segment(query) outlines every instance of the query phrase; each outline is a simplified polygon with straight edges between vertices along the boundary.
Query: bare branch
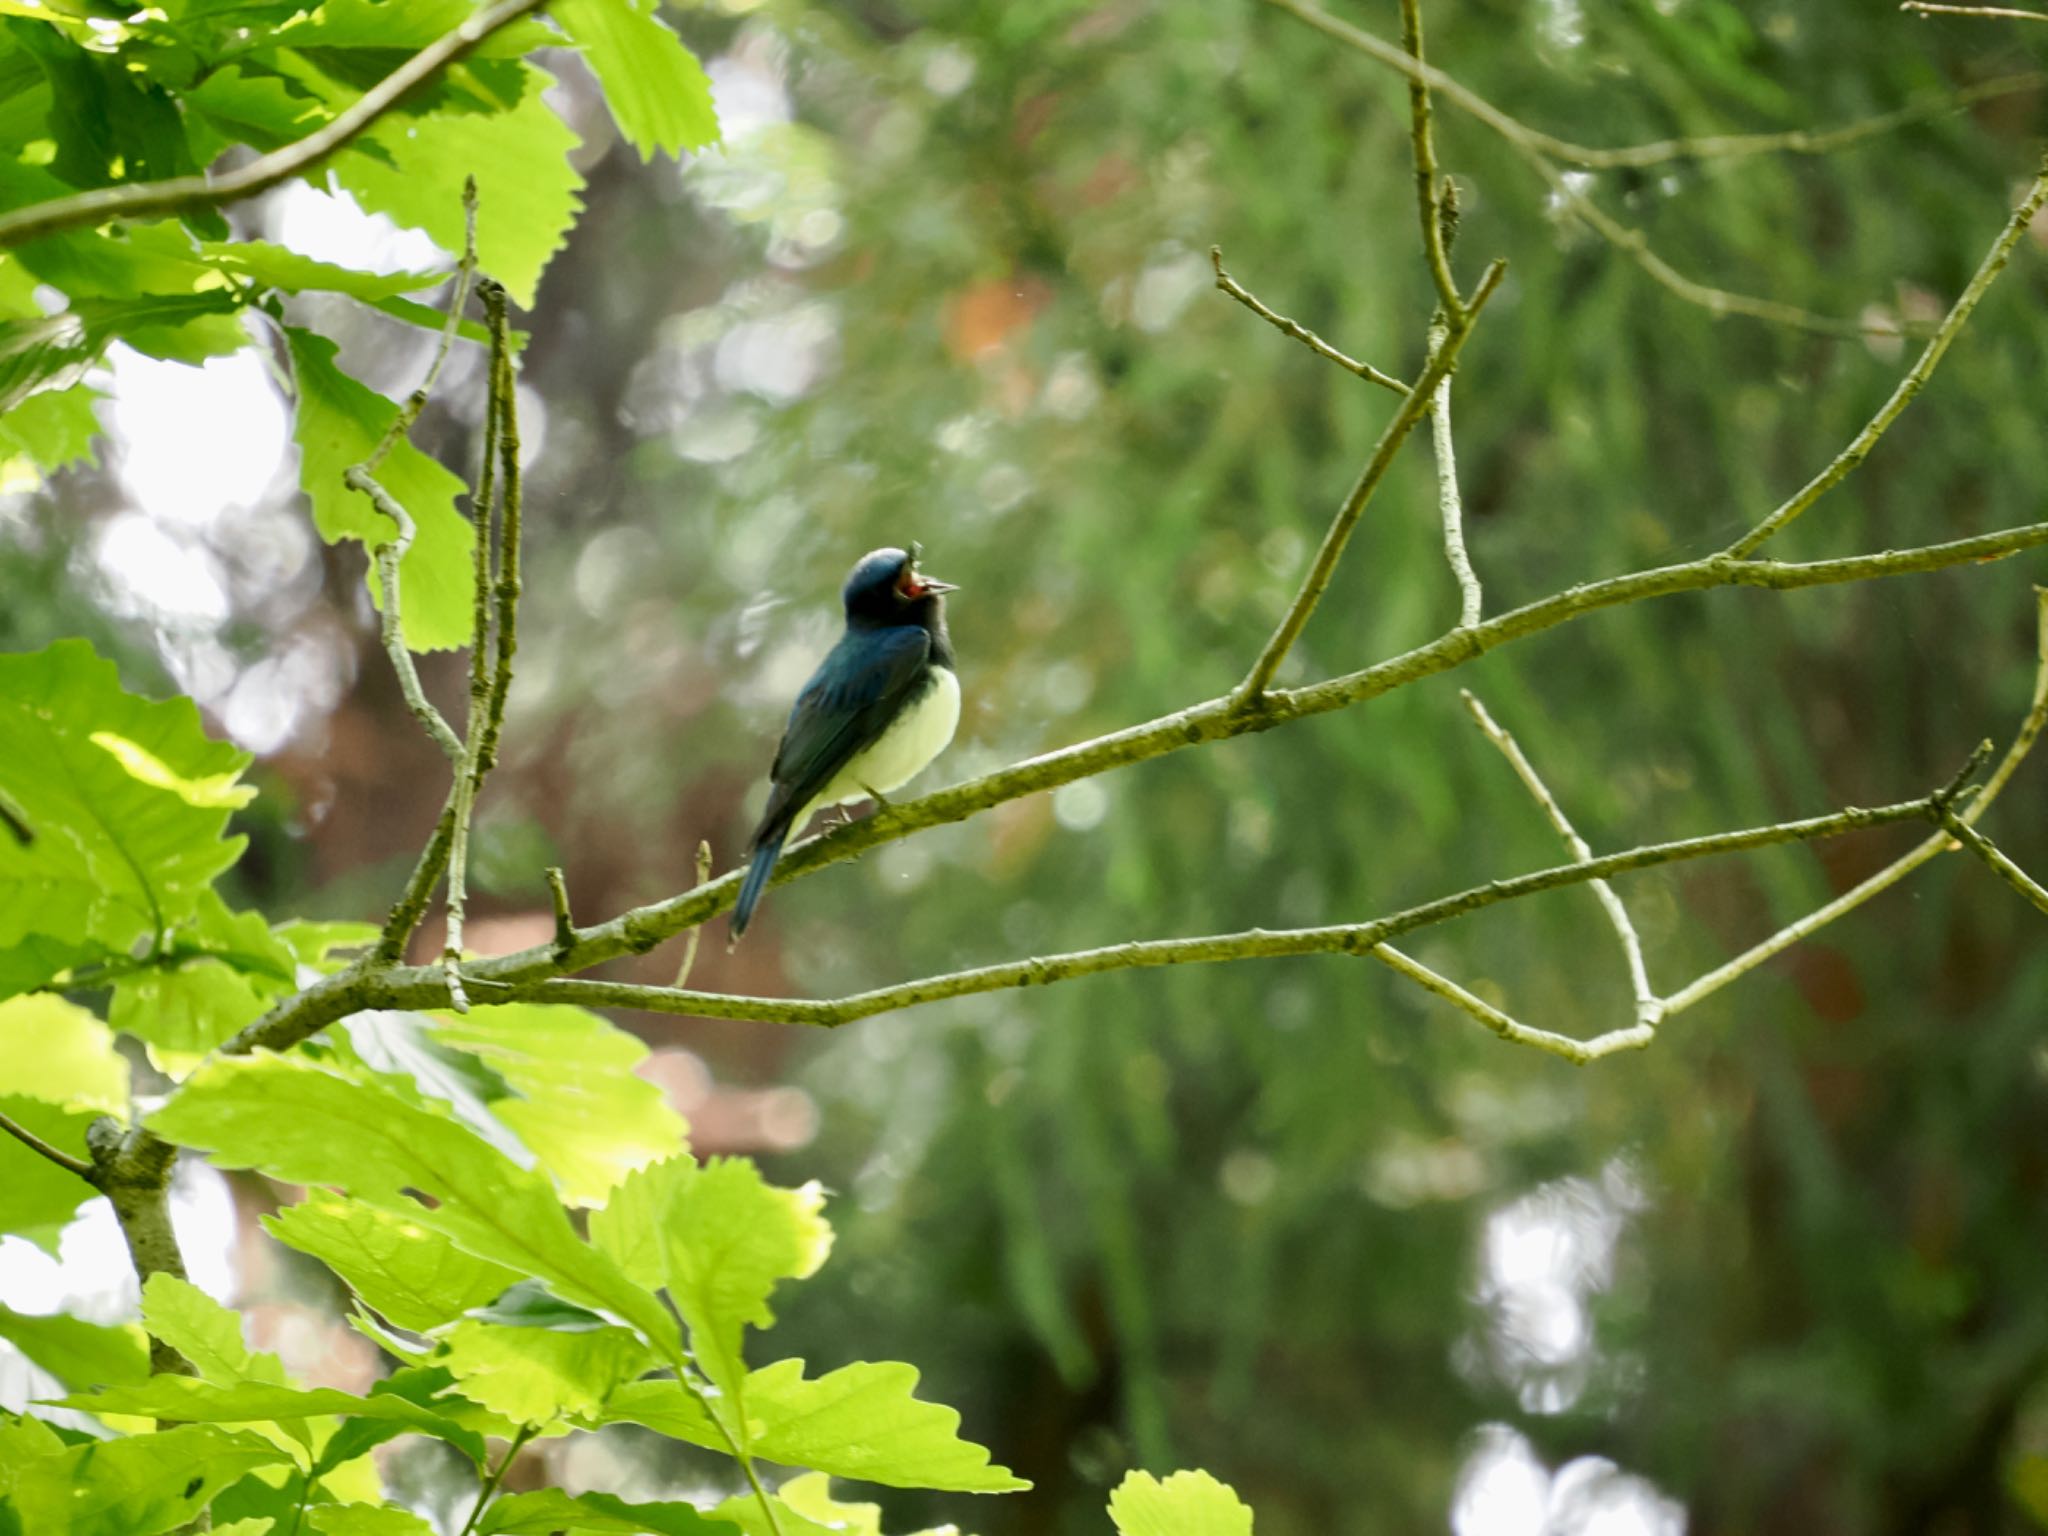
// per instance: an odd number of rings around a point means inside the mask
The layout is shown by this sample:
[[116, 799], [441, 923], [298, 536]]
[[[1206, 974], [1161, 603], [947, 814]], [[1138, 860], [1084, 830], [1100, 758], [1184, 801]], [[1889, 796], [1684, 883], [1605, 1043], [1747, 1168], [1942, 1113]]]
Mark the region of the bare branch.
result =
[[[677, 989], [685, 987], [698, 953], [702, 930], [702, 925], [690, 929], [686, 937], [684, 952], [673, 985]], [[695, 875], [695, 887], [702, 887], [709, 879], [713, 861], [713, 850], [708, 840], [700, 840], [696, 856]]]
[[[1592, 860], [1591, 851], [1510, 733], [1497, 724], [1480, 700], [1470, 690], [1461, 690], [1461, 697], [1481, 730], [1506, 759], [1575, 858], [1582, 863]], [[1593, 880], [1590, 886], [1605, 910], [1621, 944], [1629, 972], [1638, 1025], [1653, 1029], [1662, 1009], [1651, 986], [1639, 937], [1618, 895], [1605, 880]]]
[[[1430, 86], [1420, 71], [1408, 75], [1411, 116], [1411, 141], [1418, 210], [1425, 257], [1446, 317], [1460, 317], [1465, 311], [1449, 266], [1439, 202], [1438, 175], [1431, 124]], [[1403, 48], [1418, 67], [1423, 63], [1423, 35], [1418, 0], [1401, 0]]]
[[1390, 946], [1382, 944], [1371, 949], [1372, 956], [1456, 1006], [1509, 1043], [1528, 1046], [1562, 1058], [1580, 1066], [1621, 1050], [1642, 1049], [1654, 1040], [1654, 1027], [1644, 1022], [1585, 1040], [1522, 1024], [1453, 981]]
[[1925, 15], [1937, 14], [1963, 16], [1976, 18], [2017, 19], [2048, 22], [2048, 13], [2014, 8], [1933, 3], [1933, 0], [1904, 0], [1899, 9], [1908, 12], [1915, 12]]
[[1972, 279], [1937, 328], [1918, 359], [1880, 409], [1842, 452], [1805, 486], [1730, 547], [1728, 554], [1744, 557], [1806, 511], [1858, 467], [1877, 442], [1923, 388], [1957, 334], [2009, 260], [2034, 217], [2048, 200], [2048, 155], [2028, 191], [1990, 247]]
[[1401, 395], [1408, 394], [1408, 387], [1397, 379], [1368, 364], [1355, 360], [1292, 319], [1274, 311], [1243, 287], [1225, 270], [1220, 246], [1211, 245], [1210, 254], [1216, 277], [1216, 286], [1286, 335], [1304, 344], [1318, 355], [1362, 378]]
[[2012, 888], [2044, 914], [2048, 914], [2048, 892], [1990, 840], [1956, 815], [1952, 810], [1944, 805], [1939, 819], [1942, 826], [1954, 839], [1975, 853], [2005, 880]]
[[1350, 535], [1408, 435], [1427, 408], [1439, 382], [1449, 375], [1472, 325], [1505, 274], [1505, 262], [1495, 261], [1482, 276], [1470, 303], [1460, 315], [1447, 317], [1446, 335], [1411, 392], [1383, 432], [1368, 463], [1336, 513], [1296, 597], [1234, 696], [1241, 710], [1257, 709], [1280, 665], [1299, 636], [1328, 585]]
[[0, 215], [0, 250], [72, 228], [223, 206], [259, 193], [310, 169], [363, 133], [412, 89], [498, 31], [538, 8], [545, 0], [502, 0], [496, 5], [472, 15], [401, 65], [320, 130], [270, 153], [217, 180], [198, 175], [86, 191]]
[[[2048, 546], [2048, 521], [1939, 545], [1807, 563], [1729, 559], [1725, 554], [1576, 587], [1460, 630], [1364, 669], [1309, 686], [1269, 693], [1259, 711], [1245, 712], [1229, 694], [942, 789], [796, 844], [778, 861], [778, 885], [932, 827], [954, 824], [1002, 803], [1196, 746], [1272, 729], [1288, 722], [1358, 704], [1460, 666], [1489, 651], [1608, 608], [1668, 595], [1739, 585], [1785, 590], [1939, 570]], [[473, 963], [468, 975], [493, 983], [522, 983], [579, 971], [628, 954], [642, 953], [727, 909], [738, 892], [739, 871], [578, 931], [574, 951], [564, 960], [555, 954], [552, 942]], [[288, 1048], [356, 1008], [375, 1006], [368, 968], [336, 973], [273, 1008], [220, 1049], [229, 1054]]]
[[[1933, 817], [1938, 794], [1872, 809], [1849, 808], [1823, 816], [1651, 845], [1486, 883], [1369, 922], [1277, 931], [1259, 930], [1197, 937], [1136, 941], [1096, 949], [1012, 961], [940, 975], [824, 1001], [750, 997], [541, 974], [520, 980], [502, 957], [473, 967], [472, 981], [496, 972], [505, 989], [491, 1001], [526, 999], [633, 1008], [654, 1012], [832, 1027], [875, 1015], [955, 997], [1048, 984], [1120, 970], [1318, 954], [1362, 955], [1403, 934], [1506, 902], [1624, 872], [1719, 854], [1831, 837], [1853, 830]], [[438, 967], [410, 967], [357, 978], [350, 1007], [438, 1007], [446, 998], [446, 978]], [[277, 1049], [294, 1041], [257, 1037], [248, 1045]], [[261, 1031], [261, 1021], [224, 1050]]]
[[558, 865], [546, 868], [545, 874], [551, 897], [554, 915], [554, 949], [558, 957], [565, 957], [573, 950], [576, 940], [576, 933], [563, 871]]
[[[1779, 301], [1752, 297], [1702, 284], [1684, 276], [1651, 249], [1642, 233], [1618, 222], [1560, 174], [1555, 160], [1591, 165], [1654, 163], [1634, 151], [1592, 151], [1531, 128], [1488, 102], [1450, 76], [1411, 56], [1408, 52], [1319, 9], [1307, 0], [1266, 0], [1270, 4], [1403, 75], [1412, 86], [1433, 90], [1499, 134], [1548, 184], [1564, 206], [1676, 296], [1718, 315], [1736, 314], [1817, 333], [1851, 338], [1891, 330], [1866, 323], [1823, 316]], [[1739, 138], [1719, 141], [1722, 153], [1751, 152], [1759, 148], [1794, 148], [1787, 135], [1761, 136], [1753, 143]], [[1661, 151], [1669, 145], [1647, 147]]]
[[[1481, 584], [1467, 552], [1450, 417], [1451, 377], [1448, 373], [1439, 380], [1431, 406], [1432, 445], [1437, 467], [1440, 518], [1446, 558], [1460, 592], [1460, 628], [1472, 628], [1483, 618], [1483, 596]], [[1432, 349], [1441, 346], [1445, 335], [1443, 326], [1432, 327]]]
[[[1935, 857], [1958, 846], [1947, 832], [1939, 832], [1846, 892], [1666, 998], [1664, 1012], [1666, 1019], [1704, 999], [1893, 885]], [[1972, 827], [1998, 797], [2048, 722], [2048, 588], [2036, 588], [2038, 615], [2038, 665], [2032, 702], [2013, 742], [1982, 790], [1975, 795], [1957, 819]], [[1948, 808], [1954, 797], [1945, 791], [1938, 798], [1941, 808]]]
[[412, 517], [360, 464], [345, 471], [345, 483], [370, 498], [380, 512], [392, 520], [398, 532], [392, 539], [379, 546], [374, 557], [380, 585], [381, 603], [380, 628], [383, 645], [398, 678], [409, 709], [444, 753], [459, 766], [463, 755], [463, 744], [441, 713], [426, 697], [401, 626], [399, 565], [417, 533]]
[[92, 1178], [93, 1169], [91, 1163], [63, 1151], [44, 1140], [4, 1113], [0, 1113], [0, 1131], [11, 1136], [35, 1153], [62, 1169], [88, 1181]]

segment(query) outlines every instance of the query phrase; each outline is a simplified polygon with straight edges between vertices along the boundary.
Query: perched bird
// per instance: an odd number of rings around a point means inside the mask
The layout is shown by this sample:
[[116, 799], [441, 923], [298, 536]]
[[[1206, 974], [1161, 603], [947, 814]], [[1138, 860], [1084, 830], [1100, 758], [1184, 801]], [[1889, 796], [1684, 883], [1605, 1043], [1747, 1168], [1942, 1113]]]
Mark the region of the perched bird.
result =
[[878, 800], [923, 770], [953, 738], [960, 712], [960, 694], [942, 598], [956, 587], [917, 572], [918, 546], [872, 550], [857, 562], [842, 588], [846, 630], [797, 697], [770, 772], [772, 792], [750, 845], [751, 861], [730, 920], [734, 942], [744, 933], [786, 840], [818, 809], [869, 798]]

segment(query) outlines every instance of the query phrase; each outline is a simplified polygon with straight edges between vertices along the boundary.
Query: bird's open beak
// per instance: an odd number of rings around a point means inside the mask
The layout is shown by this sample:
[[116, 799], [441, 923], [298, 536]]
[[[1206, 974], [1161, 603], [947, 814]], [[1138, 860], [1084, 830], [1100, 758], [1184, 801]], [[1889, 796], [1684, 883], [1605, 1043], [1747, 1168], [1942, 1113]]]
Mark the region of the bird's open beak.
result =
[[920, 574], [916, 579], [920, 589], [920, 595], [948, 593], [958, 591], [959, 587], [955, 584]]

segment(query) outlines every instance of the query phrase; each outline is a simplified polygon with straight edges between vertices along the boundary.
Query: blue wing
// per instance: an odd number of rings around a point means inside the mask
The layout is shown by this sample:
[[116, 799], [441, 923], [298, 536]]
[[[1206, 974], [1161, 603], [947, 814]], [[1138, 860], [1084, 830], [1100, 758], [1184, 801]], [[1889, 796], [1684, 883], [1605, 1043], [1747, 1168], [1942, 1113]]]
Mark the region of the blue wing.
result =
[[770, 775], [775, 788], [762, 823], [764, 829], [779, 816], [795, 816], [812, 800], [852, 758], [879, 739], [923, 678], [930, 656], [930, 635], [920, 626], [904, 626], [847, 633], [827, 656], [796, 701]]

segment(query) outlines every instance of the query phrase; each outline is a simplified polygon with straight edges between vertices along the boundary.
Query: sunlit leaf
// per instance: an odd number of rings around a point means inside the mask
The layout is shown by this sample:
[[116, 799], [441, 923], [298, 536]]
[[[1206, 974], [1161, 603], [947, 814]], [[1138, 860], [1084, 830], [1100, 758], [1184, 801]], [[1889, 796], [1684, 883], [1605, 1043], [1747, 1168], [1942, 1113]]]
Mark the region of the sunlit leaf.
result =
[[1201, 1470], [1173, 1472], [1162, 1481], [1143, 1471], [1131, 1471], [1111, 1495], [1109, 1505], [1110, 1516], [1121, 1536], [1252, 1536], [1253, 1515], [1231, 1488]]
[[[43, 472], [52, 472], [78, 463], [94, 463], [93, 444], [101, 429], [94, 405], [104, 396], [90, 385], [76, 384], [66, 388], [45, 388], [0, 411], [0, 461], [12, 454], [19, 455]], [[0, 378], [0, 398], [4, 398], [8, 385]]]
[[279, 1387], [286, 1385], [285, 1369], [276, 1355], [249, 1350], [242, 1337], [242, 1317], [187, 1281], [163, 1272], [150, 1276], [142, 1292], [143, 1325], [150, 1334], [183, 1355], [205, 1382], [225, 1387], [247, 1382]]
[[[81, 1204], [100, 1193], [83, 1179], [54, 1164], [10, 1136], [0, 1135], [0, 1232], [21, 1235], [54, 1253], [60, 1232]], [[57, 1149], [81, 1160], [86, 1156], [85, 1130], [99, 1117], [98, 1111], [67, 1111], [35, 1099], [9, 1094], [0, 1096], [0, 1113]]]
[[398, 1326], [418, 1331], [435, 1327], [498, 1295], [517, 1278], [515, 1271], [463, 1251], [444, 1235], [389, 1209], [349, 1200], [316, 1187], [298, 1203], [262, 1220], [266, 1229], [280, 1241], [327, 1264], [368, 1304]]
[[155, 1536], [184, 1524], [208, 1503], [214, 1494], [252, 1469], [288, 1460], [286, 1452], [255, 1435], [221, 1430], [209, 1425], [186, 1425], [150, 1434], [74, 1446], [15, 1468], [8, 1497], [24, 1531], [40, 1536]]
[[[179, 1144], [207, 1149], [222, 1167], [255, 1167], [289, 1182], [327, 1184], [408, 1215], [473, 1254], [544, 1280], [565, 1298], [611, 1310], [668, 1350], [676, 1339], [673, 1319], [661, 1302], [575, 1234], [566, 1211], [543, 1175], [520, 1167], [453, 1120], [303, 1058], [262, 1054], [216, 1061], [194, 1074], [150, 1121], [154, 1129]], [[408, 1191], [419, 1191], [439, 1203], [428, 1211]]]
[[11, 1093], [28, 1096], [63, 1109], [125, 1115], [129, 1091], [129, 1065], [114, 1046], [111, 1032], [93, 1013], [55, 996], [38, 993], [14, 997], [0, 1003], [0, 1061], [5, 1063], [4, 1087]]
[[647, 1369], [652, 1363], [646, 1348], [628, 1329], [613, 1327], [567, 1331], [552, 1328], [508, 1327], [472, 1319], [461, 1322], [447, 1335], [438, 1362], [455, 1374], [459, 1391], [489, 1409], [523, 1424], [544, 1425], [570, 1414], [593, 1415], [612, 1388]]
[[987, 1450], [958, 1437], [960, 1416], [952, 1409], [914, 1397], [919, 1372], [910, 1365], [892, 1362], [856, 1363], [806, 1381], [801, 1360], [781, 1360], [747, 1375], [744, 1397], [755, 1453], [769, 1460], [887, 1485], [967, 1492], [1001, 1492], [1028, 1488], [1030, 1484], [991, 1464]]
[[61, 1400], [61, 1406], [102, 1415], [115, 1414], [151, 1417], [173, 1421], [235, 1424], [290, 1421], [324, 1415], [340, 1415], [392, 1423], [404, 1430], [441, 1437], [460, 1436], [459, 1426], [431, 1408], [388, 1393], [361, 1397], [335, 1389], [304, 1389], [253, 1381], [225, 1385], [181, 1375], [158, 1375], [138, 1384], [117, 1386], [93, 1393], [75, 1393]]
[[831, 1230], [820, 1214], [823, 1193], [814, 1184], [795, 1191], [768, 1185], [750, 1161], [719, 1159], [699, 1166], [672, 1159], [675, 1177], [663, 1223], [669, 1295], [690, 1329], [691, 1353], [708, 1378], [732, 1399], [746, 1375], [741, 1340], [746, 1327], [771, 1327], [770, 1294], [780, 1280], [809, 1276], [823, 1261], [831, 1245]]
[[311, 1528], [325, 1536], [436, 1536], [434, 1527], [417, 1515], [387, 1506], [362, 1504], [331, 1504], [314, 1506], [307, 1511], [307, 1521]]
[[0, 1334], [27, 1358], [72, 1391], [143, 1381], [149, 1374], [148, 1346], [143, 1330], [135, 1324], [102, 1325], [62, 1314], [31, 1316], [0, 1305]]
[[568, 162], [578, 139], [542, 98], [553, 77], [527, 63], [526, 86], [515, 109], [491, 115], [459, 112], [388, 118], [366, 134], [366, 142], [389, 158], [379, 159], [359, 145], [335, 159], [334, 174], [364, 207], [425, 231], [447, 252], [460, 253], [464, 240], [463, 178], [474, 173], [479, 186], [478, 245], [481, 268], [504, 284], [517, 304], [531, 308], [542, 269], [561, 244], [581, 207], [582, 176]]
[[489, 1100], [488, 1109], [532, 1151], [573, 1204], [600, 1200], [631, 1170], [680, 1153], [686, 1128], [659, 1087], [633, 1070], [648, 1057], [647, 1047], [635, 1036], [589, 1010], [555, 1005], [517, 1003], [463, 1014], [432, 1015], [428, 1024], [438, 1041], [474, 1055], [504, 1083], [511, 1093]]
[[685, 149], [699, 149], [718, 140], [719, 127], [709, 83], [701, 64], [657, 14], [657, 6], [637, 0], [556, 0], [549, 11], [580, 47], [604, 90], [606, 102], [623, 136], [648, 160], [657, 150], [673, 156]]
[[200, 246], [201, 254], [219, 269], [288, 292], [321, 291], [343, 293], [368, 303], [437, 286], [449, 280], [450, 272], [400, 272], [385, 274], [360, 271], [311, 258], [282, 246], [259, 241], [241, 241], [229, 243], [207, 243]]
[[122, 760], [92, 741], [96, 734], [110, 732], [142, 749], [184, 782], [220, 781], [247, 767], [248, 754], [207, 738], [191, 700], [150, 701], [122, 691], [115, 668], [80, 640], [61, 640], [39, 653], [0, 656], [0, 788], [34, 837], [29, 844], [0, 836], [0, 947], [33, 932], [68, 941], [90, 940], [123, 952], [139, 937], [167, 931], [192, 913], [209, 882], [238, 856], [243, 840], [224, 838], [226, 807], [194, 804], [182, 794], [135, 776]]
[[572, 1497], [558, 1488], [500, 1497], [485, 1513], [477, 1528], [478, 1536], [552, 1536], [571, 1530], [578, 1536], [642, 1536], [643, 1532], [663, 1536], [734, 1536], [734, 1527], [684, 1503], [628, 1503], [612, 1495], [594, 1492]]
[[[311, 502], [315, 525], [329, 542], [355, 538], [372, 550], [392, 540], [398, 531], [370, 500], [344, 484], [345, 471], [368, 458], [399, 409], [397, 404], [346, 375], [335, 364], [336, 343], [312, 332], [288, 326], [287, 333], [298, 397], [295, 437], [301, 451], [301, 482]], [[377, 480], [413, 518], [418, 533], [400, 564], [401, 613], [407, 644], [425, 652], [463, 645], [469, 642], [472, 616], [471, 525], [455, 510], [455, 498], [466, 490], [460, 478], [401, 439], [377, 471]], [[366, 576], [374, 600], [382, 601], [373, 566]]]

